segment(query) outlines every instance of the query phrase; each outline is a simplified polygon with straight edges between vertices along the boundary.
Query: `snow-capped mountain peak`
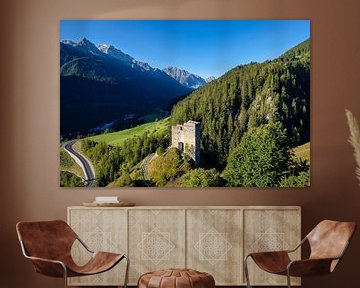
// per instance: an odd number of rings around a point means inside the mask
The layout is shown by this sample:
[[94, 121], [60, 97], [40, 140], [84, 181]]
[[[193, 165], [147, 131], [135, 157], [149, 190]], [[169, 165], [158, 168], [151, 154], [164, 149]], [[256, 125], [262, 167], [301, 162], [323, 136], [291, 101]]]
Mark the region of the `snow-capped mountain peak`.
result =
[[102, 52], [106, 54], [108, 54], [108, 49], [109, 49], [111, 45], [103, 44], [99, 44], [97, 48]]
[[209, 76], [211, 77], [208, 77], [205, 79], [208, 84], [210, 82], [217, 79], [213, 76]]
[[78, 49], [84, 53], [89, 53], [97, 56], [104, 57], [109, 60], [111, 59], [120, 61], [124, 64], [128, 65], [132, 68], [144, 72], [149, 72], [155, 74], [161, 75], [162, 74], [168, 77], [165, 72], [157, 68], [154, 68], [147, 63], [135, 59], [131, 56], [125, 53], [119, 49], [112, 45], [106, 44], [100, 44], [96, 46], [92, 42], [85, 38], [84, 38], [78, 42], [76, 42], [69, 40], [63, 40], [62, 43], [68, 45], [70, 45], [75, 48]]
[[95, 45], [95, 44], [88, 40], [89, 39], [84, 38], [78, 42], [75, 47], [85, 52], [90, 52], [91, 54], [98, 55], [101, 53]]
[[170, 76], [183, 85], [190, 88], [197, 88], [206, 84], [206, 80], [199, 76], [188, 71], [184, 70], [178, 68], [173, 66], [171, 66], [164, 68], [163, 71]]
[[74, 41], [66, 39], [64, 40], [62, 40], [61, 43], [69, 45], [75, 47], [78, 43]]

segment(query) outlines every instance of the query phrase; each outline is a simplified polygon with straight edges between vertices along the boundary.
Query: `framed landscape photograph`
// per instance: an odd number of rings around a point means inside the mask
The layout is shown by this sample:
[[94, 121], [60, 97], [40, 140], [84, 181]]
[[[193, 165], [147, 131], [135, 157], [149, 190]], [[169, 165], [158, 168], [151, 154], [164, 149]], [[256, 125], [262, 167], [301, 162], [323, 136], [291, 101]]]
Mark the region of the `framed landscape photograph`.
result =
[[310, 20], [60, 20], [60, 186], [65, 187], [305, 187], [310, 186]]

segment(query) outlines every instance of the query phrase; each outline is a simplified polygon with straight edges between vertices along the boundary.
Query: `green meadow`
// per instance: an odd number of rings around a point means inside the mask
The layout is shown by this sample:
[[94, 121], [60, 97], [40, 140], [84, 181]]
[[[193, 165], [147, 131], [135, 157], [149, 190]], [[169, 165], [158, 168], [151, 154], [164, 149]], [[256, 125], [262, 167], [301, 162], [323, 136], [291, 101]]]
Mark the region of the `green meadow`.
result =
[[88, 137], [87, 139], [97, 142], [103, 142], [109, 145], [117, 146], [122, 144], [126, 140], [135, 137], [140, 136], [146, 132], [150, 133], [157, 132], [162, 132], [169, 128], [169, 118], [164, 118], [164, 119], [157, 121], [144, 124], [131, 128], [111, 133], [106, 133], [94, 136]]

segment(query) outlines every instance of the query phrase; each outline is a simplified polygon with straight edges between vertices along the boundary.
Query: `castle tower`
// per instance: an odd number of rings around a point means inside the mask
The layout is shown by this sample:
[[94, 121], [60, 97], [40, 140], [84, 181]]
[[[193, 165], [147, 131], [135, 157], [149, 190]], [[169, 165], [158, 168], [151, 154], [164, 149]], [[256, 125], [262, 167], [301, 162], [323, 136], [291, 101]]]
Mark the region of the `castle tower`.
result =
[[190, 120], [182, 125], [172, 126], [172, 143], [171, 147], [177, 148], [182, 152], [186, 154], [191, 157], [194, 161], [196, 166], [200, 164], [200, 148], [201, 130], [201, 126], [200, 122]]

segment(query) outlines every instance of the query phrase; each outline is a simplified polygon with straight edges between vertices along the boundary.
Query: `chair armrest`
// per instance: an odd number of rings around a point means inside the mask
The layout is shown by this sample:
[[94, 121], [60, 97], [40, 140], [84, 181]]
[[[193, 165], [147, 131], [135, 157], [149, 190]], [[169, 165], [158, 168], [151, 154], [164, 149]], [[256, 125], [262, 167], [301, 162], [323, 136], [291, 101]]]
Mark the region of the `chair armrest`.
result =
[[59, 264], [64, 267], [66, 267], [64, 263], [62, 261], [51, 259], [43, 258], [39, 257], [27, 256], [25, 257], [33, 261], [47, 262], [55, 264]]
[[328, 274], [332, 272], [332, 265], [333, 261], [337, 262], [339, 258], [321, 258], [317, 259], [307, 259], [291, 261], [287, 266], [287, 270], [290, 276], [297, 276], [297, 277], [317, 275], [326, 274]]
[[260, 253], [264, 254], [265, 253], [273, 254], [276, 253], [280, 254], [285, 253], [290, 253], [294, 252], [298, 249], [306, 242], [307, 238], [306, 237], [301, 240], [301, 241], [296, 247], [292, 249], [282, 250], [274, 251], [258, 252], [249, 253], [245, 258], [245, 259], [249, 257], [250, 256], [252, 255], [250, 254]]
[[286, 250], [273, 251], [257, 252], [249, 253], [245, 258], [245, 259], [251, 256], [252, 256], [252, 254], [260, 253], [262, 254], [266, 254], [270, 255], [275, 253], [276, 254], [282, 254], [286, 253], [286, 254], [294, 252], [298, 249], [306, 242], [307, 238], [306, 237], [301, 240], [301, 241], [295, 248]]
[[42, 258], [38, 257], [26, 256], [26, 258], [30, 259], [34, 266], [36, 272], [37, 272], [44, 275], [54, 277], [66, 277], [67, 273], [67, 269], [65, 264], [61, 261], [57, 260]]
[[288, 251], [286, 250], [281, 250], [277, 251], [271, 251], [257, 252], [253, 252], [248, 254], [247, 257], [253, 257], [253, 258], [261, 255], [262, 256], [268, 257], [275, 256], [284, 255], [288, 255]]

